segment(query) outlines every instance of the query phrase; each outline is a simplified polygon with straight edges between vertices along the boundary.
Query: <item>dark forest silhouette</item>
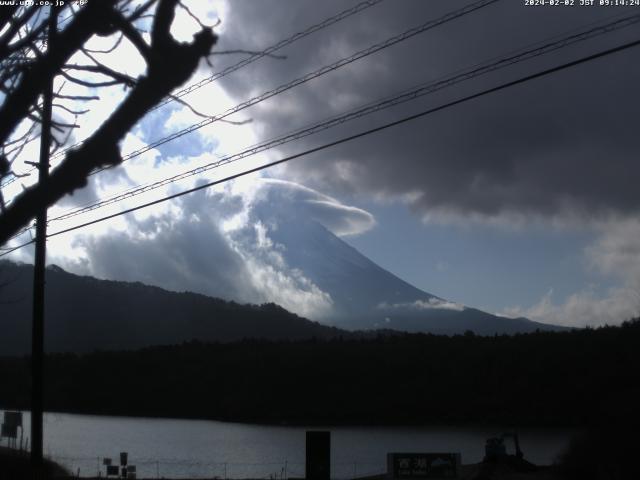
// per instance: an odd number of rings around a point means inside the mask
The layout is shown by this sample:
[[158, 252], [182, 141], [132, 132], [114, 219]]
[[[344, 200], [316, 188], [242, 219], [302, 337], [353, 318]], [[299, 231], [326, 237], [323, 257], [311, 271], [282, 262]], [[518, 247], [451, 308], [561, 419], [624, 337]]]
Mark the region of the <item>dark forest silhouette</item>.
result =
[[[193, 293], [172, 292], [139, 283], [99, 280], [95, 278], [70, 274], [55, 266], [47, 267], [47, 285], [46, 300], [47, 308], [46, 351], [83, 353], [99, 349], [106, 350], [135, 349], [148, 346], [178, 343], [196, 338], [206, 341], [234, 341], [249, 337], [275, 340], [319, 338], [329, 338], [349, 334], [344, 331], [302, 318], [273, 303], [258, 305], [246, 305]], [[5, 283], [5, 288], [0, 291], [0, 355], [21, 355], [29, 352], [31, 281], [33, 269], [30, 265], [18, 265], [0, 260], [0, 284]]]
[[[640, 321], [636, 320], [618, 327], [487, 337], [468, 334], [449, 337], [420, 334], [381, 335], [374, 339], [283, 342], [247, 341], [225, 344], [208, 344], [197, 342], [132, 351], [48, 355], [47, 362], [47, 410], [92, 413], [205, 418], [257, 422], [303, 424], [486, 424], [510, 426], [600, 426], [636, 422], [640, 391], [637, 381], [640, 371]], [[28, 358], [17, 357], [0, 358], [0, 378], [5, 379], [0, 401], [3, 407], [24, 408], [28, 405]]]
[[[135, 349], [155, 345], [175, 344], [196, 338], [202, 341], [236, 341], [245, 338], [259, 338], [271, 340], [300, 340], [315, 337], [320, 339], [372, 336], [361, 332], [355, 334], [305, 319], [274, 304], [248, 305], [188, 292], [173, 292], [140, 283], [101, 280], [88, 276], [73, 275], [52, 264], [46, 271], [47, 284], [46, 299], [47, 309], [46, 348], [47, 352], [65, 352], [86, 353], [97, 349], [106, 350]], [[29, 352], [29, 322], [33, 267], [0, 260], [0, 285], [7, 284], [0, 291], [0, 316], [4, 333], [0, 338], [0, 355], [20, 355]], [[385, 328], [403, 330], [403, 326], [416, 326], [427, 332], [442, 334], [454, 334], [472, 330], [478, 334], [535, 332], [535, 325], [551, 330], [568, 330], [561, 327], [541, 324], [522, 319], [504, 319], [473, 309], [467, 309], [465, 317], [456, 317], [459, 312], [444, 310], [436, 316], [430, 311], [423, 317], [416, 312], [410, 322], [400, 322], [396, 316], [393, 324], [385, 324]], [[362, 331], [374, 324], [372, 320], [363, 322]], [[336, 325], [345, 325], [337, 320]]]

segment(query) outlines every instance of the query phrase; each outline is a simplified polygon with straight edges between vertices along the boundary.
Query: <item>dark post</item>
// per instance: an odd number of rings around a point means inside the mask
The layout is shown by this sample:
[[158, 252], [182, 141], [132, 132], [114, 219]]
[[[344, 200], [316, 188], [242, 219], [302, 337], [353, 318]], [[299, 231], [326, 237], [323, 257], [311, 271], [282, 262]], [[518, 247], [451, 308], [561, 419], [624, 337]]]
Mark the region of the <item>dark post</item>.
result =
[[330, 431], [306, 431], [306, 465], [305, 472], [306, 480], [330, 480]]
[[[37, 214], [36, 221], [36, 232], [33, 295], [32, 346], [32, 387], [31, 410], [31, 463], [38, 471], [43, 464], [43, 379], [44, 357], [44, 303], [47, 211], [46, 207]], [[54, 73], [51, 80], [43, 92], [42, 118], [39, 167], [39, 185], [46, 185], [49, 172], [49, 157], [51, 142], [51, 122]], [[57, 25], [57, 12], [54, 6], [50, 6], [47, 54], [51, 51]]]

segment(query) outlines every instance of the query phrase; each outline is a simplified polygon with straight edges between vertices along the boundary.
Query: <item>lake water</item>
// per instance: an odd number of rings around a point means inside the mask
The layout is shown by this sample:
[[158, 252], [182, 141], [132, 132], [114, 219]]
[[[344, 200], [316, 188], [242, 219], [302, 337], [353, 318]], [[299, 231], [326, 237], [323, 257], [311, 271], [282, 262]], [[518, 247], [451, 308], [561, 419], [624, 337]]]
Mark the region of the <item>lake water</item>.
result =
[[[197, 420], [135, 418], [48, 413], [44, 423], [45, 454], [83, 476], [95, 476], [100, 469], [104, 477], [102, 458], [109, 457], [119, 464], [119, 452], [128, 451], [130, 464], [136, 465], [139, 478], [214, 478], [271, 478], [304, 477], [305, 439], [306, 428], [269, 426]], [[351, 478], [385, 472], [387, 452], [461, 452], [463, 463], [475, 463], [483, 458], [485, 439], [503, 433], [502, 428], [398, 427], [327, 427], [331, 432], [332, 478]], [[519, 431], [521, 446], [526, 459], [538, 464], [550, 464], [568, 443], [571, 433], [567, 430], [546, 430], [524, 429]], [[25, 436], [29, 436], [29, 413], [25, 412]]]

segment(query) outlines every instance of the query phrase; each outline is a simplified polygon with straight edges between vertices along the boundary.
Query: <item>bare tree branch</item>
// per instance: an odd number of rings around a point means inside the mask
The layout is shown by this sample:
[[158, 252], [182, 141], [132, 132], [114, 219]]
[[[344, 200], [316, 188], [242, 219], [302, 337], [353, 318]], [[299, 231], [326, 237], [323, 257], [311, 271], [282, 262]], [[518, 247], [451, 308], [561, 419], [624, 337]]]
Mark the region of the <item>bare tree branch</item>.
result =
[[135, 11], [128, 17], [127, 16], [127, 21], [132, 23], [146, 16], [145, 14], [158, 0], [148, 0], [145, 3], [137, 7]]
[[62, 67], [75, 52], [81, 46], [98, 30], [102, 27], [102, 22], [113, 10], [117, 0], [103, 0], [89, 2], [79, 10], [69, 26], [57, 34], [57, 48], [47, 51], [47, 54], [38, 59], [29, 70], [25, 71], [19, 84], [15, 86], [12, 94], [7, 96], [0, 109], [0, 144], [4, 143], [8, 137], [18, 124], [27, 114], [29, 106], [33, 104], [47, 82], [60, 71]]
[[115, 21], [122, 32], [127, 38], [136, 48], [148, 64], [151, 60], [150, 56], [151, 52], [150, 46], [146, 42], [138, 30], [135, 29], [131, 23], [118, 12], [116, 15]]
[[96, 88], [103, 87], [112, 86], [125, 83], [119, 80], [115, 80], [100, 82], [96, 82], [80, 79], [72, 76], [63, 70], [61, 70], [60, 73], [61, 75], [71, 82], [89, 88]]
[[39, 9], [40, 7], [36, 6], [32, 6], [26, 9], [24, 14], [16, 18], [9, 19], [9, 27], [5, 33], [0, 38], [0, 59], [6, 58], [10, 49], [10, 42], [18, 34], [20, 30], [33, 16]]
[[18, 41], [7, 45], [0, 46], [0, 59], [6, 58], [13, 53], [24, 48], [38, 39], [46, 30], [47, 26], [46, 22], [42, 22], [38, 27], [33, 30], [27, 35]]
[[80, 115], [88, 113], [90, 111], [89, 109], [81, 110], [73, 110], [69, 108], [64, 105], [56, 103], [53, 103], [53, 107], [62, 109], [73, 115]]
[[131, 87], [136, 83], [135, 79], [125, 74], [116, 71], [109, 68], [104, 65], [77, 65], [73, 64], [64, 66], [62, 71], [69, 70], [73, 70], [91, 72], [100, 74], [106, 76], [110, 77], [118, 83], [121, 83]]
[[[184, 5], [182, 1], [179, 1], [178, 5], [184, 10], [185, 10], [190, 17], [202, 28], [212, 28], [215, 26], [213, 25], [206, 26], [194, 13], [193, 15], [192, 11], [185, 5]], [[220, 22], [219, 18], [218, 21], [216, 25], [220, 23]]]
[[92, 96], [76, 95], [72, 95], [54, 94], [55, 98], [71, 100], [82, 101], [100, 100], [100, 96]]
[[[150, 46], [145, 42], [147, 68], [146, 74], [135, 80], [130, 92], [108, 119], [87, 139], [79, 146], [68, 151], [63, 161], [52, 171], [45, 188], [38, 184], [27, 188], [10, 203], [0, 218], [0, 246], [30, 221], [38, 210], [54, 203], [73, 191], [86, 185], [88, 174], [97, 169], [118, 165], [122, 161], [119, 151], [119, 144], [127, 133], [149, 110], [190, 78], [201, 60], [206, 59], [218, 38], [210, 28], [204, 28], [195, 35], [191, 43], [179, 43], [170, 35], [170, 28], [179, 0], [159, 0], [152, 26]], [[103, 0], [89, 3], [77, 12], [72, 24], [59, 34], [56, 44], [60, 50], [50, 51], [41, 59], [37, 60], [33, 67], [42, 78], [36, 78], [29, 70], [0, 109], [0, 145], [8, 137], [20, 120], [30, 115], [38, 122], [36, 115], [29, 112], [43, 84], [42, 80], [59, 73], [75, 83], [83, 82], [91, 87], [107, 83], [86, 82], [72, 77], [64, 70], [64, 66], [72, 54], [80, 49], [92, 34], [101, 34], [114, 28], [118, 29], [125, 35], [122, 12], [117, 10], [113, 0]], [[97, 25], [97, 21], [107, 18], [114, 21], [106, 27]], [[113, 78], [114, 71], [103, 68], [98, 73], [107, 72]], [[73, 127], [58, 121], [55, 126]], [[82, 66], [74, 65], [70, 69], [77, 69]]]
[[83, 52], [88, 52], [98, 54], [106, 54], [111, 53], [117, 48], [118, 48], [121, 43], [124, 36], [122, 33], [121, 35], [119, 35], [114, 45], [105, 50], [97, 50], [85, 48], [83, 48]]

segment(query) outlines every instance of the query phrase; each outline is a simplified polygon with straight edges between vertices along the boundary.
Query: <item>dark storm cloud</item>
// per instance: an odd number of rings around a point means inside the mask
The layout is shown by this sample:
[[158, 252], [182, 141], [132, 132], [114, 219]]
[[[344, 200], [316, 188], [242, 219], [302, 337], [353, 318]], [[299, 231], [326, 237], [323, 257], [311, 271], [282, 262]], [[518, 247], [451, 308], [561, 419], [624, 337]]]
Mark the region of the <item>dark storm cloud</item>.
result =
[[[447, 214], [498, 217], [503, 215], [584, 216], [637, 213], [640, 202], [635, 181], [640, 175], [638, 123], [640, 73], [639, 50], [621, 53], [461, 105], [420, 120], [286, 166], [286, 175], [304, 183], [311, 183], [329, 193], [357, 192], [410, 198], [420, 215]], [[409, 40], [275, 98], [249, 113], [268, 138], [388, 95], [531, 44], [616, 15], [639, 13], [635, 10], [593, 8], [526, 8], [522, 2], [503, 1]], [[313, 70], [470, 2], [386, 2], [288, 48], [286, 60], [265, 59], [223, 80], [225, 88], [240, 101]], [[288, 2], [232, 2], [223, 43], [227, 47], [263, 48], [348, 6], [343, 2]], [[417, 102], [320, 135], [282, 150], [292, 152], [422, 110], [499, 83], [640, 37], [640, 28], [636, 25], [509, 69], [453, 87]]]

